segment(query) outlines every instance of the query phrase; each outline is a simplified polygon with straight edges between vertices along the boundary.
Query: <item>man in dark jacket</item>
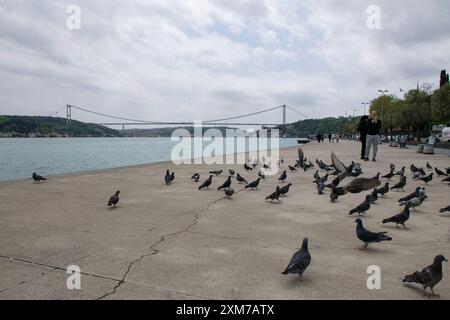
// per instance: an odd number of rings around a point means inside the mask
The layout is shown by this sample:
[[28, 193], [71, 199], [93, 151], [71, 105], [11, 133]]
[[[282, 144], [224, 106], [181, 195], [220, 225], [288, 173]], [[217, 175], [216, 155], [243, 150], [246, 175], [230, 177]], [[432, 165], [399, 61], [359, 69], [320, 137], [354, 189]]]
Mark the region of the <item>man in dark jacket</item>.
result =
[[367, 131], [367, 127], [368, 117], [369, 116], [366, 115], [362, 116], [359, 123], [358, 130], [360, 135], [361, 147], [361, 158], [363, 161], [366, 157], [366, 147]]
[[378, 144], [379, 136], [381, 128], [381, 122], [382, 121], [378, 120], [377, 113], [376, 111], [372, 111], [371, 116], [367, 123], [367, 131], [366, 146], [366, 150], [365, 161], [369, 160], [370, 151], [372, 144], [373, 146], [373, 154], [372, 161], [376, 161], [376, 157], [378, 149]]

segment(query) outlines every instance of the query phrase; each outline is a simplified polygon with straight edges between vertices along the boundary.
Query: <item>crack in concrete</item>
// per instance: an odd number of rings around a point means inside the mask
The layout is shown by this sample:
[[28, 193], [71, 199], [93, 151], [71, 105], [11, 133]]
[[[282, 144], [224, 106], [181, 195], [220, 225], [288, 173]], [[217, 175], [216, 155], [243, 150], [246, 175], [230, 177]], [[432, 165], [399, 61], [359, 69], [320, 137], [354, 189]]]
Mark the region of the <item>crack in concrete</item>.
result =
[[[68, 268], [66, 268], [59, 266], [43, 263], [33, 261], [25, 259], [14, 257], [2, 255], [0, 255], [0, 258], [6, 259], [11, 261], [16, 262], [24, 263], [33, 265], [48, 268], [53, 270], [57, 270], [66, 272]], [[109, 277], [91, 273], [81, 272], [80, 273], [80, 274], [97, 278], [100, 278], [105, 280], [109, 280], [117, 282], [121, 280], [119, 279]]]
[[[150, 256], [155, 255], [160, 252], [158, 249], [154, 249], [167, 238], [173, 237], [180, 234], [185, 232], [189, 232], [190, 228], [197, 224], [200, 217], [200, 214], [209, 211], [211, 206], [216, 203], [226, 198], [227, 197], [223, 197], [213, 201], [208, 204], [204, 210], [198, 212], [194, 211], [191, 211], [176, 219], [171, 221], [172, 222], [162, 225], [167, 225], [173, 223], [177, 221], [183, 217], [190, 214], [194, 214], [194, 218], [192, 222], [183, 229], [178, 231], [162, 235], [160, 239], [157, 242], [150, 246], [152, 252], [141, 255], [140, 257], [132, 261], [128, 266], [120, 281], [116, 284], [111, 292], [106, 293], [96, 300], [101, 300], [116, 293], [117, 291], [123, 283], [126, 283], [126, 278], [131, 270], [134, 264], [142, 260], [146, 257]], [[160, 226], [149, 229], [150, 232], [158, 228]], [[242, 189], [237, 192], [239, 192], [246, 189]]]

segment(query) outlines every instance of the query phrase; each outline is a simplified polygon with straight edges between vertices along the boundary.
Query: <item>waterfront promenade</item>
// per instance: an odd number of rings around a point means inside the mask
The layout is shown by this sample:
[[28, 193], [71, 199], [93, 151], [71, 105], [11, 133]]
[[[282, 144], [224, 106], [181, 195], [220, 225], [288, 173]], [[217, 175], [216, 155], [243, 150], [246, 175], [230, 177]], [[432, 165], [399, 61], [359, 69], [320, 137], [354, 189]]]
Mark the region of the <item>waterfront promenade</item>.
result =
[[[390, 162], [407, 168], [408, 183], [404, 192], [391, 191], [384, 199], [380, 198], [363, 219], [366, 228], [373, 231], [388, 231], [393, 241], [371, 245], [367, 251], [357, 250], [361, 244], [355, 234], [355, 217], [349, 216], [347, 211], [363, 201], [366, 193], [346, 195], [333, 204], [329, 201], [329, 192], [318, 196], [312, 177], [314, 171], [289, 173], [287, 181], [293, 184], [290, 193], [279, 203], [264, 202], [264, 198], [279, 185], [276, 175], [261, 182], [259, 190], [238, 192], [231, 200], [223, 199], [223, 193], [216, 190], [225, 180], [228, 167], [238, 171], [249, 181], [254, 180], [257, 172], [246, 173], [241, 165], [194, 165], [176, 166], [171, 163], [161, 163], [93, 172], [50, 177], [44, 184], [33, 184], [31, 179], [0, 184], [0, 299], [423, 299], [421, 286], [403, 286], [401, 277], [430, 264], [437, 253], [450, 258], [450, 216], [438, 213], [439, 209], [450, 204], [449, 187], [436, 176], [426, 189], [429, 199], [413, 213], [407, 224], [410, 230], [396, 229], [394, 225], [382, 225], [381, 220], [401, 211], [397, 200], [425, 183], [412, 181], [409, 167], [411, 163], [421, 167], [428, 161], [439, 168], [450, 167], [448, 156], [416, 154], [415, 149], [399, 150], [383, 144], [379, 149], [378, 162], [362, 162], [364, 177], [372, 177], [378, 172], [387, 174]], [[332, 149], [345, 164], [359, 158], [359, 144], [345, 141], [339, 144], [318, 144], [314, 142], [303, 147], [306, 157], [313, 162], [318, 158], [329, 164]], [[281, 274], [304, 236], [309, 238], [312, 261], [301, 282], [296, 275], [285, 276]], [[197, 171], [203, 182], [211, 169], [223, 169], [226, 173], [214, 178], [211, 190], [198, 191], [198, 185], [189, 179]], [[64, 269], [74, 264], [81, 268], [81, 290], [68, 290], [66, 285], [67, 274]], [[381, 290], [369, 290], [366, 285], [367, 269], [371, 264], [381, 267]], [[450, 299], [450, 265], [443, 263], [444, 278], [434, 289], [444, 299]], [[298, 148], [288, 148], [279, 151], [285, 162], [282, 169], [295, 162]], [[109, 210], [105, 205], [115, 190], [121, 190], [119, 207]], [[166, 168], [175, 171], [176, 179], [172, 185], [166, 186], [163, 181]], [[244, 187], [233, 180], [232, 187], [237, 191]]]

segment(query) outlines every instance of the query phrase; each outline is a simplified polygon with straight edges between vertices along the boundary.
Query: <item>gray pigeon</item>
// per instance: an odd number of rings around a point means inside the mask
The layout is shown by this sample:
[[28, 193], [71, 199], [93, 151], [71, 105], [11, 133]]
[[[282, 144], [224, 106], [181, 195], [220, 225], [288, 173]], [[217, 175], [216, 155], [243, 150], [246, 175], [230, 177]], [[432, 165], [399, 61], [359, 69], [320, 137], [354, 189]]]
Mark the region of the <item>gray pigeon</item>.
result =
[[109, 206], [107, 207], [112, 207], [110, 206], [116, 207], [116, 205], [117, 205], [119, 201], [119, 197], [120, 191], [116, 191], [116, 193], [112, 196], [110, 198], [107, 205]]
[[401, 201], [400, 206], [406, 205], [404, 206], [408, 205], [414, 209], [422, 204], [422, 202], [428, 197], [425, 195], [421, 195], [417, 197], [415, 197], [407, 201], [402, 202]]
[[319, 195], [322, 195], [324, 193], [325, 185], [323, 181], [318, 181], [317, 184], [317, 190]]
[[34, 181], [35, 182], [40, 183], [42, 181], [46, 181], [46, 178], [43, 177], [39, 175], [34, 172], [33, 171], [32, 177]]
[[210, 184], [211, 186], [213, 175], [210, 175], [210, 176], [206, 181], [202, 183], [203, 184], [199, 186], [198, 190], [201, 190], [205, 188], [209, 189]]
[[224, 189], [228, 189], [231, 185], [231, 176], [229, 176], [225, 182], [219, 187], [218, 186], [218, 190]]
[[400, 213], [396, 215], [389, 218], [383, 220], [382, 222], [383, 224], [388, 223], [396, 223], [396, 228], [400, 224], [406, 229], [405, 223], [408, 219], [409, 220], [410, 215], [410, 211], [409, 208], [410, 208], [409, 204], [406, 204], [404, 210]]
[[367, 249], [369, 243], [375, 243], [385, 241], [390, 241], [393, 239], [389, 236], [387, 236], [387, 232], [381, 232], [375, 233], [365, 229], [363, 225], [362, 221], [359, 217], [354, 221], [357, 223], [356, 230], [356, 234], [359, 240], [361, 240], [364, 244], [364, 246], [360, 249], [363, 250]]
[[281, 273], [285, 275], [290, 274], [298, 274], [301, 280], [303, 274], [311, 263], [311, 256], [308, 249], [308, 238], [304, 238], [302, 244], [301, 249], [294, 254], [285, 270]]
[[166, 185], [170, 184], [172, 180], [172, 177], [169, 171], [170, 170], [167, 170], [165, 176], [164, 180], [165, 180]]
[[380, 188], [376, 189], [378, 194], [380, 194], [382, 198], [383, 197], [388, 193], [390, 189], [389, 184], [389, 182], [386, 182], [384, 186]]
[[433, 178], [433, 173], [428, 174], [430, 175], [417, 179], [418, 180], [424, 181], [427, 185]]
[[[420, 271], [417, 271], [411, 274], [405, 276], [402, 282], [409, 282], [422, 284], [425, 291], [424, 296], [433, 297], [440, 297], [439, 295], [434, 293], [433, 288], [441, 281], [443, 277], [442, 270], [442, 262], [444, 261], [449, 262], [443, 255], [437, 255], [434, 259], [432, 264], [424, 268]], [[431, 294], [427, 293], [425, 289], [430, 288]]]
[[371, 204], [374, 204], [378, 199], [378, 192], [376, 188], [375, 188], [371, 194], [370, 193], [371, 198], [370, 200]]
[[404, 202], [409, 200], [415, 197], [417, 197], [421, 195], [421, 194], [425, 195], [425, 188], [421, 187], [417, 187], [414, 192], [405, 197], [399, 199], [398, 202]]
[[351, 215], [357, 212], [360, 217], [361, 213], [364, 213], [370, 209], [371, 201], [372, 197], [370, 193], [369, 195], [367, 195], [363, 203], [362, 203], [355, 208], [351, 210], [350, 210], [349, 214]]
[[238, 182], [239, 183], [246, 183], [246, 184], [248, 183], [245, 178], [244, 178], [238, 173], [236, 177], [236, 179]]
[[258, 189], [259, 181], [260, 183], [261, 178], [258, 178], [258, 179], [246, 185], [245, 188], [246, 189], [251, 188], [249, 189], [255, 190], [253, 189]]
[[404, 190], [404, 186], [405, 188], [407, 178], [404, 176], [400, 176], [400, 181], [396, 184], [394, 186], [393, 185], [391, 189], [402, 189], [403, 192]]
[[288, 185], [282, 187], [281, 189], [280, 187], [280, 194], [281, 196], [285, 196], [289, 191], [291, 186], [292, 186], [292, 183], [291, 183], [287, 184]]
[[224, 190], [226, 197], [226, 198], [231, 199], [231, 198], [235, 191], [233, 189], [229, 188], [228, 188]]
[[442, 213], [445, 212], [450, 212], [450, 205], [444, 208], [442, 208], [438, 211]]
[[264, 199], [266, 200], [270, 200], [272, 202], [273, 200], [277, 200], [280, 201], [279, 196], [280, 198], [280, 188], [281, 187], [277, 186], [275, 191]]
[[280, 176], [278, 180], [282, 182], [284, 182], [287, 178], [287, 174], [285, 169], [282, 174]]

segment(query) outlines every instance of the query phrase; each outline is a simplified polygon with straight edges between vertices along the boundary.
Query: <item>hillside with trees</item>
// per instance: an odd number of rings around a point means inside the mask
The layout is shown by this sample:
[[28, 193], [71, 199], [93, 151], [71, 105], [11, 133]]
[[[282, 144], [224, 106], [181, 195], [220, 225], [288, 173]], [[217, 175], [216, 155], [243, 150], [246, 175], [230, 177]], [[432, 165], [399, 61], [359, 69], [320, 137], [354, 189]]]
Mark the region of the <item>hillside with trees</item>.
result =
[[72, 120], [71, 126], [66, 124], [66, 119], [62, 118], [52, 117], [26, 116], [18, 116], [2, 115], [0, 118], [0, 132], [1, 136], [14, 137], [116, 137], [121, 136], [121, 132], [103, 126]]

